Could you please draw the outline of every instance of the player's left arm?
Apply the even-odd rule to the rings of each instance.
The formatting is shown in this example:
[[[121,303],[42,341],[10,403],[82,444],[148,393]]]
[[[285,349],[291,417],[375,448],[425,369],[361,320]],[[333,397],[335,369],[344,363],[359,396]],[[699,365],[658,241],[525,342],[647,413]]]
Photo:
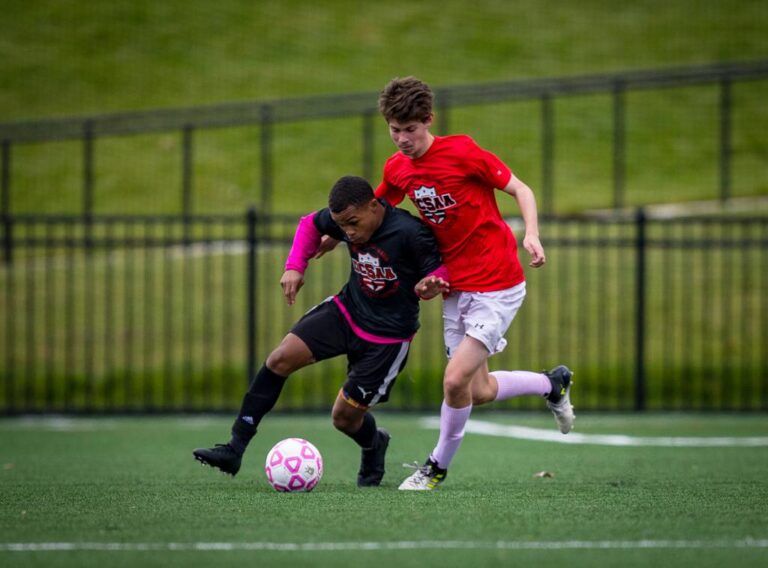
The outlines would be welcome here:
[[[440,255],[435,237],[429,228],[423,225],[420,221],[416,221],[417,230],[408,241],[412,248],[414,261],[419,264],[419,273],[423,277],[414,287],[415,294],[424,300],[428,300],[442,294],[450,293],[449,275]]]
[[[525,226],[525,234],[523,242],[523,246],[527,250],[531,257],[530,266],[536,268],[543,266],[546,260],[544,250],[539,238],[538,219],[536,200],[533,192],[529,186],[512,174],[508,183],[502,190],[515,198],[522,215]]]
[[[447,273],[443,265],[440,269],[431,274],[424,277],[415,285],[414,290],[419,298],[423,300],[428,300],[443,294],[450,294],[450,284],[447,278]]]

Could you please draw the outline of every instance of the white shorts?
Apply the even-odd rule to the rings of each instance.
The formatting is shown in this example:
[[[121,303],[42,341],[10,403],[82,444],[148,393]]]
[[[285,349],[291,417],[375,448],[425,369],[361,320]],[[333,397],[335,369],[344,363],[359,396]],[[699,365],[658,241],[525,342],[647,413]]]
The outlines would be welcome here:
[[[444,339],[449,360],[466,335],[476,339],[485,345],[491,355],[503,351],[507,344],[504,336],[522,304],[526,294],[526,284],[524,282],[511,288],[492,292],[453,292],[443,301]]]

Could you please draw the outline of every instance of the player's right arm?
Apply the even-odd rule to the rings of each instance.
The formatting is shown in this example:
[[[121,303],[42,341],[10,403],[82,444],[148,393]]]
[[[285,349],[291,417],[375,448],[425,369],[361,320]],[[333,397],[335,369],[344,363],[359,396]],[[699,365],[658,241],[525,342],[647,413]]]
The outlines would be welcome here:
[[[293,305],[298,292],[304,283],[304,277],[303,273],[289,269],[284,272],[280,280],[281,286],[288,305]]]
[[[290,251],[285,264],[285,271],[280,280],[281,286],[288,305],[293,305],[297,295],[304,283],[304,275],[310,259],[316,254],[322,235],[315,225],[314,218],[317,213],[313,213],[301,218],[298,224]]]
[[[285,264],[285,270],[280,282],[288,305],[295,303],[295,298],[304,282],[304,274],[311,258],[317,258],[322,236],[328,236],[339,241],[344,239],[344,233],[333,221],[327,207],[311,214],[301,218],[297,227],[291,249]]]

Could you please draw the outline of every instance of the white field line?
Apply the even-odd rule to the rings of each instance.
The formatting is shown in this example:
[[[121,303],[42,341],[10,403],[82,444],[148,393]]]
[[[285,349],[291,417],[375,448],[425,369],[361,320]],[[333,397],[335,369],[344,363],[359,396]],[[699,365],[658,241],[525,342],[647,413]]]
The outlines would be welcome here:
[[[551,442],[570,444],[585,444],[611,446],[684,447],[768,447],[768,437],[639,437],[623,435],[612,435],[584,434],[572,432],[566,435],[561,434],[554,429],[550,430],[510,425],[506,425],[477,420],[470,420],[466,426],[466,432],[494,436],[527,440]],[[425,428],[436,429],[440,427],[439,418],[431,417],[422,420],[422,424]]]
[[[63,415],[48,414],[41,416],[36,415],[15,417],[0,421],[0,431],[24,429],[48,431],[69,432],[84,432],[113,430],[121,427],[121,417],[112,418],[94,417],[96,418],[74,417]],[[208,415],[190,415],[183,418],[168,417],[168,424],[179,430],[196,430],[203,429],[220,424],[220,418]]]
[[[757,539],[747,538],[738,540],[621,540],[581,541],[577,540],[559,541],[403,541],[381,542],[333,542],[301,543],[279,542],[206,542],[188,543],[72,542],[0,543],[0,552],[67,552],[90,551],[124,552],[159,551],[271,551],[284,552],[351,551],[355,552],[405,550],[437,550],[441,549],[466,550],[576,550],[581,549],[606,550],[647,549],[757,549],[768,548],[768,539]]]

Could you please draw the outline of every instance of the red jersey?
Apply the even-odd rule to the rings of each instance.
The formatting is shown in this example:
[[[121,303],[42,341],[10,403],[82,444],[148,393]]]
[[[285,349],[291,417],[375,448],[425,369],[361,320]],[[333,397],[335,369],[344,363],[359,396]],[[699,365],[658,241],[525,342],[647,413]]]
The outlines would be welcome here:
[[[468,135],[435,137],[432,144],[422,157],[412,159],[398,152],[389,158],[384,167],[383,181],[376,190],[376,196],[384,198],[393,205],[399,204],[407,194],[434,233],[445,264],[448,270],[452,289],[466,291],[492,291],[510,288],[524,281],[524,273],[519,261],[515,236],[500,214],[494,192],[496,188],[504,188],[511,178],[512,172],[496,155],[479,147]]]

